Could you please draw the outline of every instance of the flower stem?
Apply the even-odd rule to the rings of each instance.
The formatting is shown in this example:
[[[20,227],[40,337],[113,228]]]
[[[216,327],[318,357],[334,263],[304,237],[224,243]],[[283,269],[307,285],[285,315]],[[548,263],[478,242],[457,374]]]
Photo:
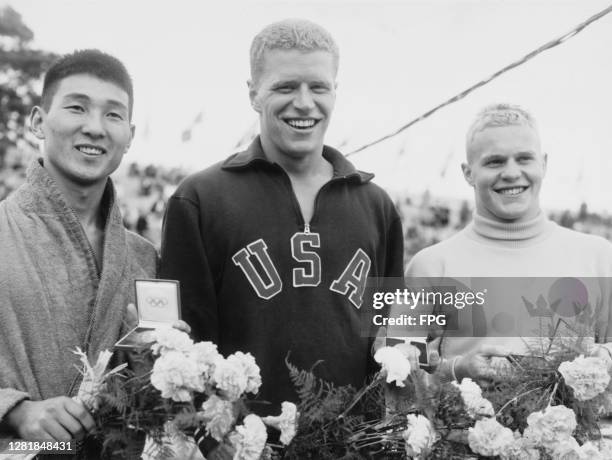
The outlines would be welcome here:
[[[361,399],[361,398],[377,384],[381,377],[380,371],[376,375],[370,384],[360,390],[351,403],[337,418],[337,420],[343,419],[348,413]]]
[[[555,384],[550,396],[549,401],[549,406],[552,404],[553,400],[553,398],[557,390],[559,384],[558,380]]]
[[[539,389],[539,387],[538,387],[518,395],[507,402],[499,409],[495,415],[495,417],[499,416],[504,409],[508,406],[514,402],[518,401],[521,397],[526,396],[526,395]]]

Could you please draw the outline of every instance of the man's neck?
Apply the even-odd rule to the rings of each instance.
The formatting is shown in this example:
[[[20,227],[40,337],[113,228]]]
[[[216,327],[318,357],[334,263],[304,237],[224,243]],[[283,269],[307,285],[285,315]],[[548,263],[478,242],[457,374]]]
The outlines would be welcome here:
[[[262,136],[261,141],[263,150],[267,159],[278,164],[292,177],[299,179],[305,179],[312,176],[323,175],[327,175],[330,165],[324,158],[322,154],[323,150],[323,145],[311,152],[304,154],[296,155],[292,155],[288,153],[280,152],[272,143],[268,142]]]
[[[64,177],[53,168],[45,164],[44,167],[54,179],[69,207],[74,210],[80,222],[84,229],[95,227],[103,230],[104,224],[102,217],[101,206],[102,199],[106,185],[106,182],[97,183],[89,185],[76,184]]]
[[[322,144],[319,150],[304,154],[293,156],[283,152],[279,152],[273,145],[267,144],[262,138],[262,146],[267,159],[280,165],[289,176],[295,196],[296,197],[305,223],[309,223],[314,213],[316,197],[322,186],[333,178],[333,165],[324,158],[322,154],[323,148]]]
[[[62,189],[68,204],[75,212],[81,224],[85,229],[95,227],[102,230],[104,226],[101,209],[101,205],[104,187],[97,189],[77,189],[67,192],[68,188]]]

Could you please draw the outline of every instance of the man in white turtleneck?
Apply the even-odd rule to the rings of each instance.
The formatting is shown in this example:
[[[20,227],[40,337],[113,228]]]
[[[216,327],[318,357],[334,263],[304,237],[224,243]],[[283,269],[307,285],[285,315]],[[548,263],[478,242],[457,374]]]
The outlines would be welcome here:
[[[443,277],[471,279],[473,284],[478,277],[510,278],[515,277],[545,277],[556,278],[585,277],[590,292],[592,304],[605,305],[598,318],[600,328],[595,340],[602,343],[612,340],[609,290],[594,278],[612,277],[612,244],[605,239],[568,230],[547,219],[540,208],[539,194],[546,171],[547,156],[542,153],[539,135],[535,121],[527,111],[515,105],[497,104],[486,107],[480,112],[468,131],[466,142],[467,161],[462,166],[464,177],[475,193],[475,212],[473,222],[454,236],[440,243],[422,250],[414,256],[407,268],[407,277]],[[495,313],[486,308],[481,310],[465,308],[458,313],[474,325],[479,322],[475,315],[481,315],[480,324],[486,324],[487,331],[482,338],[476,334],[443,335],[439,348],[442,360],[438,370],[442,375],[460,380],[464,377],[490,378],[494,372],[494,357],[503,356],[516,349],[499,346],[510,342],[496,337]],[[612,364],[612,356],[609,345],[592,346],[592,354],[602,357]]]

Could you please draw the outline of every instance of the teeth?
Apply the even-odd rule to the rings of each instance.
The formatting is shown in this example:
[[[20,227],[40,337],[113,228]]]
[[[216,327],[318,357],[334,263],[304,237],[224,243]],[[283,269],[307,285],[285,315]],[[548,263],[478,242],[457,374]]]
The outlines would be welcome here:
[[[523,192],[526,188],[527,187],[516,187],[514,188],[504,189],[498,192],[501,194],[506,195],[516,195]]]
[[[312,127],[316,124],[314,119],[310,119],[308,120],[287,120],[287,123],[291,126],[295,128],[302,129],[307,129]]]
[[[80,146],[76,148],[83,153],[91,155],[99,155],[103,153],[103,150],[95,147],[84,146]]]

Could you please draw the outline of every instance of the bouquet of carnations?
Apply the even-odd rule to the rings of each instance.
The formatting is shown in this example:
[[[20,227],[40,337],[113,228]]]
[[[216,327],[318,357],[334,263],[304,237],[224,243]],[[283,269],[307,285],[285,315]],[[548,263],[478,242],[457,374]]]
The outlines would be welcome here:
[[[152,345],[139,352],[140,372],[121,368],[104,373],[105,364],[90,365],[85,355],[81,354],[84,367],[84,380],[78,397],[93,412],[97,428],[92,435],[102,441],[104,453],[128,457],[139,455],[146,435],[151,439],[154,452],[147,452],[155,458],[175,458],[173,447],[188,440],[198,429],[221,444],[226,444],[236,460],[254,460],[271,455],[274,447],[281,449],[281,445],[268,445],[266,425],[280,430],[280,442],[285,445],[289,444],[296,430],[297,413],[295,404],[283,402],[281,415],[274,417],[260,417],[250,412],[247,395],[257,393],[261,384],[260,370],[251,354],[238,352],[224,358],[212,342],[195,343],[183,332],[169,327],[150,332]]]
[[[358,451],[382,458],[388,458],[395,454],[399,457],[424,459],[473,458],[497,458],[503,460],[570,459],[612,460],[612,443],[602,439],[597,423],[600,415],[611,412],[612,404],[612,388],[611,377],[605,361],[598,357],[585,357],[573,346],[548,351],[547,356],[523,360],[520,369],[509,368],[497,384],[487,385],[484,389],[467,377],[460,384],[455,382],[442,384],[419,370],[411,370],[408,361],[400,351],[389,347],[382,348],[375,354],[382,367],[381,372],[389,385],[386,400],[388,407],[392,407],[382,419],[375,419],[359,427],[349,440]],[[398,393],[402,403],[397,405]]]
[[[142,360],[153,360],[147,371],[136,372],[122,368],[106,371],[107,358],[91,367],[83,354],[85,379],[79,397],[94,414],[98,428],[94,435],[100,439],[108,452],[128,451],[138,434],[149,437],[157,451],[152,456],[159,458],[173,458],[172,446],[189,439],[197,429],[229,448],[235,460],[269,458],[297,459],[376,458],[458,459],[465,458],[498,458],[503,460],[536,459],[612,459],[612,446],[602,439],[598,426],[599,416],[612,410],[612,382],[605,360],[597,357],[585,357],[586,350],[575,346],[559,347],[520,362],[520,369],[510,367],[498,382],[482,388],[467,377],[459,383],[441,383],[433,376],[413,367],[402,351],[392,347],[381,347],[374,356],[382,369],[361,389],[334,385],[317,378],[313,371],[299,370],[286,361],[299,398],[298,405],[284,401],[279,417],[260,417],[250,412],[248,395],[257,393],[261,383],[259,368],[250,354],[238,352],[224,358],[210,342],[195,343],[184,333],[174,329],[162,329],[152,333],[153,344],[142,352]],[[280,444],[268,443],[266,425],[280,430]]]

